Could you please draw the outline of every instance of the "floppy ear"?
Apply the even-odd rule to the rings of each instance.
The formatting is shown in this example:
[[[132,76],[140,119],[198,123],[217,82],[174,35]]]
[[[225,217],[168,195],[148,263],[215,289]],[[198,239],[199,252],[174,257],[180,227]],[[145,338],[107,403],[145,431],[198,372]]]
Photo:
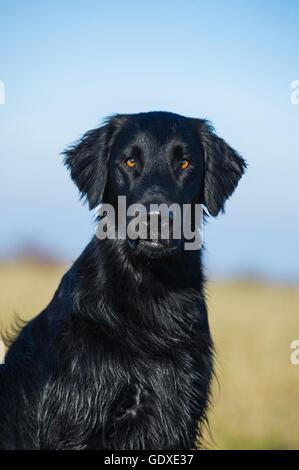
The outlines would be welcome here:
[[[121,116],[115,116],[108,120],[106,124],[101,127],[90,130],[83,135],[82,139],[69,147],[63,152],[65,164],[70,171],[72,180],[74,181],[81,193],[81,198],[86,197],[88,201],[90,209],[94,209],[97,205],[101,203],[103,198],[107,181],[109,155],[111,147],[116,131],[119,127]]]
[[[220,211],[224,211],[224,203],[231,195],[235,189],[247,166],[245,160],[231,147],[221,138],[215,134],[214,129],[208,121],[197,119],[192,119],[193,123],[198,133],[203,148],[205,161],[205,169],[203,195],[203,202],[211,215],[216,216]]]

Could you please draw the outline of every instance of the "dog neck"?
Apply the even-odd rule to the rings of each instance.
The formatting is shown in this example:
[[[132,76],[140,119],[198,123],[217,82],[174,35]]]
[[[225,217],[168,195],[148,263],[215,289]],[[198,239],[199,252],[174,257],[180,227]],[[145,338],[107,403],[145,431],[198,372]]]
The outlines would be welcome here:
[[[127,251],[109,240],[100,241],[94,238],[76,262],[71,271],[74,278],[72,293],[74,315],[92,322],[114,341],[134,340],[138,342],[144,338],[146,334],[151,334],[151,344],[155,344],[155,334],[157,338],[156,345],[163,346],[173,344],[174,338],[178,341],[186,341],[194,324],[206,320],[199,315],[200,303],[204,306],[203,281],[201,273],[201,257],[199,252],[182,252],[168,258],[149,260],[130,257]],[[136,329],[140,334],[136,335]]]

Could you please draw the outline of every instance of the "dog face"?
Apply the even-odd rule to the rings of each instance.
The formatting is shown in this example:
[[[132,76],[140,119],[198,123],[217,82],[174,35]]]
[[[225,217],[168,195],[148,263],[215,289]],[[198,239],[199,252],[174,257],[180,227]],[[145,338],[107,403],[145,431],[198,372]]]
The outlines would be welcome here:
[[[117,211],[117,196],[126,196],[127,206],[134,204],[143,204],[148,211],[152,204],[165,204],[169,206],[175,204],[182,208],[184,204],[203,203],[214,217],[223,209],[225,201],[233,192],[245,169],[245,161],[226,142],[217,136],[207,121],[199,119],[188,118],[168,112],[151,112],[129,115],[117,115],[108,120],[104,126],[87,132],[80,142],[65,151],[65,161],[82,195],[86,196],[91,210],[104,201],[113,205]],[[143,240],[129,244],[132,249],[147,256],[163,256],[181,247],[179,240],[174,240],[171,234],[166,241],[159,238]]]
[[[141,203],[147,207],[152,203],[164,203],[168,205],[175,203],[180,205],[195,202],[198,197],[202,185],[204,170],[204,157],[202,149],[198,140],[182,117],[165,113],[145,113],[139,115],[128,117],[116,137],[110,153],[108,179],[108,198],[114,195],[126,195],[128,204]]]
[[[147,113],[131,117],[127,117],[120,129],[111,148],[107,181],[107,187],[104,199],[117,208],[117,196],[121,195],[126,197],[127,206],[142,204],[149,216],[144,219],[145,228],[149,231],[153,226],[153,217],[158,215],[157,230],[146,234],[146,239],[138,238],[133,242],[128,237],[129,247],[139,254],[143,253],[147,256],[157,256],[169,254],[178,249],[182,242],[182,238],[173,238],[174,215],[170,212],[170,218],[163,216],[152,208],[163,204],[170,208],[176,205],[182,214],[184,204],[193,204],[198,201],[204,173],[204,158],[203,151],[197,138],[182,117],[165,113]],[[161,236],[164,225],[168,224],[168,233],[166,237]],[[180,232],[182,227],[182,220],[180,220]],[[132,220],[128,217],[128,223]]]

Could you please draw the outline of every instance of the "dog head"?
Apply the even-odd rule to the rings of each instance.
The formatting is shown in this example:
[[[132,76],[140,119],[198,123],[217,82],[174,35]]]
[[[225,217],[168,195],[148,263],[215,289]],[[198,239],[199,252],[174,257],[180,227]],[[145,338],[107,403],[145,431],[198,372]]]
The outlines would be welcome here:
[[[107,120],[103,126],[89,131],[76,143],[65,151],[65,162],[82,196],[86,197],[91,210],[102,203],[109,203],[117,210],[118,196],[125,196],[127,205],[142,204],[151,216],[151,206],[163,204],[170,208],[173,204],[181,208],[185,205],[203,204],[212,216],[216,216],[224,207],[225,202],[233,192],[245,170],[246,164],[236,151],[221,138],[216,135],[211,125],[205,120],[185,117],[167,112],[148,112],[148,113],[116,115]],[[159,233],[154,238],[140,239],[128,245],[137,253],[142,253],[149,256],[163,256],[178,249],[182,244],[172,237],[171,227],[167,241],[160,239]],[[160,220],[159,231],[164,223]]]

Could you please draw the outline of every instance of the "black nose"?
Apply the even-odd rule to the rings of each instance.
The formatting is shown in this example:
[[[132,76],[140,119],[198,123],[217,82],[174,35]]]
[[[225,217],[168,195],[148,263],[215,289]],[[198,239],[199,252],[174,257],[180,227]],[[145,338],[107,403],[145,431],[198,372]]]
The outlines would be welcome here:
[[[169,244],[169,242],[172,238],[173,232],[173,226],[174,216],[173,211],[170,210],[165,212],[155,211],[151,211],[147,213],[147,217],[145,222],[146,226],[146,238],[149,240],[156,240],[165,245]]]
[[[146,207],[146,211],[141,214],[137,219],[138,222],[137,227],[137,235],[135,229],[134,231],[137,236],[134,240],[129,240],[131,237],[128,231],[128,243],[131,248],[137,248],[140,246],[145,246],[156,251],[159,249],[176,249],[180,244],[180,238],[176,237],[177,230],[174,229],[174,225],[177,221],[174,211],[167,207],[160,209],[155,209],[149,206]],[[130,220],[134,219],[134,217],[130,217]]]

